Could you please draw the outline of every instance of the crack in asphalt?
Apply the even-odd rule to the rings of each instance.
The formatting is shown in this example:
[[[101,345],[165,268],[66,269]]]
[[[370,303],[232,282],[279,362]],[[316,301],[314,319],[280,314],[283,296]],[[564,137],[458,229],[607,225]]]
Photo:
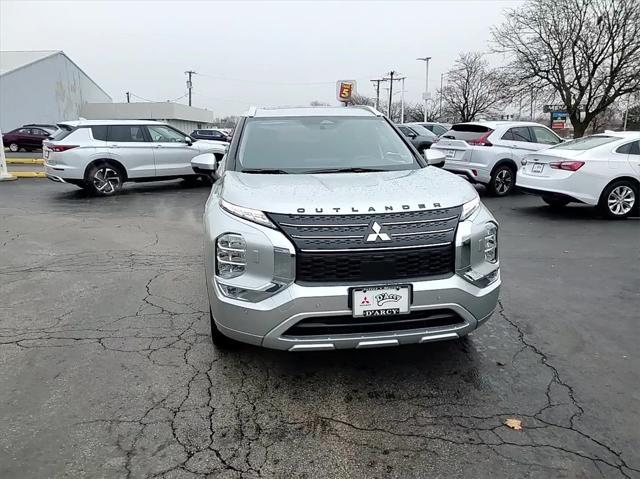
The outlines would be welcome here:
[[[544,450],[589,461],[605,476],[601,465],[614,469],[627,479],[640,471],[627,464],[621,453],[576,426],[584,412],[571,385],[567,383],[545,353],[527,338],[520,326],[507,315],[503,303],[499,302],[497,316],[513,328],[517,340],[521,345],[511,357],[513,363],[529,350],[551,374],[544,393],[546,403],[535,412],[524,414],[514,410],[490,414],[425,414],[427,410],[456,407],[468,409],[469,403],[440,398],[437,394],[409,394],[368,392],[367,400],[384,408],[396,403],[410,406],[414,411],[402,418],[389,420],[372,416],[373,424],[351,420],[335,411],[330,416],[313,410],[286,411],[270,397],[277,382],[270,365],[210,348],[209,335],[200,331],[208,322],[208,313],[193,304],[155,293],[154,283],[166,275],[177,273],[172,264],[162,263],[167,255],[123,255],[117,269],[155,270],[144,286],[144,294],[135,313],[113,318],[101,318],[103,327],[68,328],[74,311],[65,311],[41,328],[0,328],[0,346],[13,345],[21,349],[70,348],[86,343],[117,354],[137,354],[159,368],[179,368],[180,378],[167,393],[153,400],[143,412],[133,417],[122,416],[98,418],[77,422],[79,426],[106,426],[109,435],[124,458],[122,469],[125,477],[166,477],[169,473],[180,471],[200,475],[225,471],[242,478],[271,477],[281,459],[272,456],[272,450],[290,442],[323,440],[331,437],[343,443],[377,451],[383,456],[372,462],[381,464],[390,472],[384,458],[392,454],[416,453],[438,455],[434,443],[485,449],[516,464],[556,470],[553,466],[506,454],[505,448],[520,450]],[[593,450],[588,452],[530,435],[547,431],[549,439],[566,438],[567,433],[586,440]],[[525,421],[525,433],[516,436],[502,424],[507,417],[519,417]],[[545,413],[559,406],[571,406],[570,415],[562,423],[546,418]],[[171,450],[171,459],[165,467],[154,471],[153,459]],[[136,326],[135,321],[161,318],[169,321],[169,326]],[[159,360],[153,353],[175,351],[177,362]],[[55,272],[68,267],[69,261],[48,262],[48,270]],[[35,267],[0,271],[4,274],[26,273],[43,270]],[[474,359],[466,341],[456,346],[472,363]],[[445,432],[437,434],[428,431],[436,426]]]

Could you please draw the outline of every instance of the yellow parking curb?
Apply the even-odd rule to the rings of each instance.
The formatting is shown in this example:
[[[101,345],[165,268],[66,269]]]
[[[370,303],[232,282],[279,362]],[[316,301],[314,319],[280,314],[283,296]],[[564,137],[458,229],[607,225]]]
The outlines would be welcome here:
[[[11,171],[8,173],[15,177],[20,178],[47,178],[44,172],[21,171],[20,171]]]
[[[44,159],[32,158],[7,158],[6,161],[7,164],[44,164]]]

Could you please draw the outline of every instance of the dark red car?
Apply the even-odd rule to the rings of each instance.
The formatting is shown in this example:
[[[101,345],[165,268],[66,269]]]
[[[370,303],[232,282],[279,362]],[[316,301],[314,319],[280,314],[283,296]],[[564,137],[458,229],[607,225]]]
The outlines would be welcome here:
[[[13,152],[17,152],[21,150],[30,151],[42,149],[42,142],[54,133],[51,127],[27,125],[3,134],[3,141],[4,147],[8,147]]]

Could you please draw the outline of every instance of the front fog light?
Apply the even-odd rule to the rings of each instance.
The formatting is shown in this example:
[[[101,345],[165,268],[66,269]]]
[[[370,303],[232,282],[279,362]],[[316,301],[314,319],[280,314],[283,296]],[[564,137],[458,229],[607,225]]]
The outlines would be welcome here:
[[[222,278],[229,279],[237,277],[241,275],[245,272],[246,262],[246,242],[242,236],[237,234],[226,233],[218,237],[216,244],[216,274]]]
[[[484,248],[485,260],[490,263],[496,263],[498,259],[497,240],[498,229],[496,223],[489,222],[485,225]]]

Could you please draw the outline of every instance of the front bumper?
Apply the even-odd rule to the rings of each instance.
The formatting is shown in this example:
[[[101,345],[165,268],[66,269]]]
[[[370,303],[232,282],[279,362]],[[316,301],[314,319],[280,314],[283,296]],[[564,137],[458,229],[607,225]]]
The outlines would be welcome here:
[[[366,333],[294,337],[285,334],[294,324],[306,318],[350,315],[348,286],[316,286],[310,287],[294,284],[277,295],[259,303],[249,303],[230,299],[222,295],[215,282],[208,281],[208,292],[213,315],[217,326],[223,334],[240,341],[275,349],[294,351],[303,350],[327,350],[401,345],[459,338],[471,332],[490,317],[497,304],[500,286],[500,278],[485,288],[477,288],[457,275],[446,279],[414,282],[411,311],[419,311],[441,309],[452,310],[460,316],[462,322],[448,326],[377,333]]]

